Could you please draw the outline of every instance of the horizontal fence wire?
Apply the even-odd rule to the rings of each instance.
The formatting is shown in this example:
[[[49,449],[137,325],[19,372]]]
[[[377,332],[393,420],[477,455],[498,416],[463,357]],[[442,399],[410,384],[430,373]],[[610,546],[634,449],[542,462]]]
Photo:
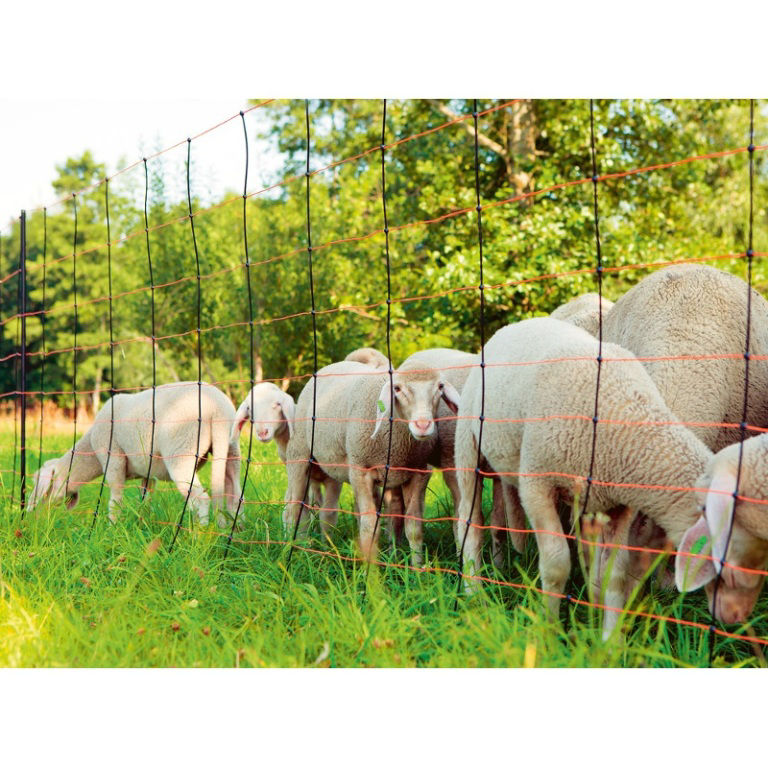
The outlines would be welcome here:
[[[712,257],[704,257],[693,259],[685,259],[639,265],[624,265],[612,268],[604,268],[604,272],[646,268],[660,268],[666,266],[730,259],[742,258],[745,254],[726,254]],[[592,273],[595,269],[587,269],[570,272],[556,273],[534,278],[512,280],[485,286],[485,291],[490,291],[527,284],[545,279],[551,279]],[[401,304],[444,297],[455,293],[476,290],[476,286],[464,286],[433,294],[407,297],[398,297],[390,299],[392,304]],[[315,310],[315,316],[347,312],[357,313],[386,305],[386,300],[362,305],[343,305],[331,308]],[[64,347],[46,351],[32,351],[27,353],[27,357],[38,357],[44,354],[50,356],[76,351],[88,351],[109,346],[109,341],[96,344]],[[255,325],[262,326],[313,315],[311,309],[276,317],[254,320]],[[237,321],[232,323],[217,324],[199,329],[201,333],[206,333],[248,326],[251,321]],[[155,336],[155,341],[163,341],[183,338],[197,333],[197,328],[176,333]],[[146,336],[135,336],[114,341],[115,345],[151,342],[151,338]],[[194,276],[190,278],[182,278],[171,283],[154,285],[156,289],[183,282],[196,280]],[[737,353],[725,355],[697,356],[701,359],[721,359]],[[675,359],[674,357],[660,358],[637,357],[642,361],[652,360]],[[240,266],[221,270],[215,276],[240,269]],[[20,354],[18,351],[0,358],[2,362]],[[768,252],[757,252],[752,255],[759,258],[767,256]],[[282,377],[278,380],[302,378],[298,375]],[[150,290],[149,285],[128,293]],[[696,356],[677,356],[677,359],[692,359]],[[41,310],[26,316],[45,314]],[[754,355],[753,359],[761,359],[766,356]],[[211,276],[200,275],[201,280]],[[102,300],[109,301],[108,295]],[[78,307],[84,306],[78,302]],[[738,355],[743,358],[743,352]]]
[[[42,264],[31,261],[27,266],[27,274],[31,277],[41,267],[45,292],[45,274],[56,264],[72,259],[72,277],[75,300],[72,304],[57,303],[47,307],[44,297],[42,309],[8,314],[0,319],[0,329],[22,319],[37,318],[41,322],[42,350],[17,349],[1,357],[0,362],[40,359],[43,364],[47,358],[71,354],[73,358],[73,389],[44,389],[44,371],[40,370],[40,389],[34,389],[21,382],[16,388],[0,394],[0,400],[21,397],[71,396],[74,402],[71,412],[74,417],[73,446],[77,437],[78,421],[78,398],[90,395],[97,401],[101,395],[135,392],[146,388],[139,385],[115,386],[114,351],[125,345],[148,344],[152,346],[153,366],[158,343],[184,339],[196,334],[198,379],[197,383],[199,411],[197,415],[197,451],[161,454],[150,449],[150,460],[195,457],[195,463],[206,455],[206,447],[200,444],[202,409],[199,398],[202,379],[202,338],[207,334],[248,327],[250,332],[251,363],[250,376],[212,380],[213,386],[222,386],[229,390],[247,385],[252,388],[256,380],[253,367],[254,327],[262,327],[307,317],[311,317],[315,330],[314,351],[314,371],[309,373],[288,373],[284,376],[258,379],[284,386],[290,383],[341,375],[371,375],[382,377],[388,372],[384,369],[348,374],[327,373],[318,368],[317,323],[321,317],[345,313],[361,314],[387,307],[387,351],[389,356],[390,311],[393,305],[403,305],[449,297],[480,289],[481,304],[487,293],[545,282],[595,275],[595,266],[518,278],[485,285],[482,276],[483,259],[482,248],[483,235],[481,217],[484,211],[553,195],[560,191],[593,184],[598,286],[602,296],[602,278],[607,274],[633,270],[652,270],[682,264],[704,264],[717,261],[747,259],[750,286],[753,264],[767,256],[768,252],[757,252],[752,249],[752,202],[750,185],[750,211],[749,246],[746,252],[709,255],[679,259],[605,265],[601,260],[597,204],[598,185],[686,165],[748,154],[751,186],[753,164],[757,153],[768,149],[768,144],[755,145],[751,125],[750,144],[609,173],[598,174],[595,153],[594,123],[592,126],[592,174],[579,178],[560,181],[530,191],[481,203],[477,138],[477,118],[511,107],[523,100],[519,99],[504,101],[478,113],[476,104],[472,113],[459,115],[440,124],[395,140],[385,144],[383,132],[381,142],[359,152],[310,170],[308,147],[306,173],[288,175],[274,183],[253,191],[248,190],[248,153],[244,114],[275,103],[276,99],[268,99],[239,112],[201,132],[139,160],[94,183],[49,204],[30,211],[48,213],[52,207],[72,202],[75,208],[73,247],[70,253],[54,258],[44,256]],[[435,292],[413,295],[388,295],[386,299],[356,304],[341,303],[321,309],[315,308],[313,292],[311,309],[301,309],[285,314],[265,317],[261,312],[255,317],[250,285],[252,270],[309,253],[311,283],[312,258],[320,251],[345,244],[358,243],[380,237],[386,246],[388,284],[390,279],[389,268],[389,237],[397,232],[440,224],[459,217],[477,215],[480,244],[480,284],[455,285]],[[381,190],[384,206],[384,226],[365,233],[335,238],[313,245],[309,235],[309,181],[320,174],[380,153],[382,168],[382,188],[384,183],[384,159],[386,151],[461,124],[470,132],[472,120],[474,124],[475,153],[474,158],[476,205],[456,208],[430,217],[396,224],[390,223],[387,218],[385,190]],[[238,118],[242,120],[246,143],[246,166],[243,193],[193,211],[190,187],[190,165],[189,152],[191,141],[205,135]],[[246,227],[246,201],[299,182],[306,184],[307,204],[307,245],[258,260],[251,259],[248,250]],[[144,164],[144,228],[125,233],[114,239],[108,234],[105,242],[83,248],[78,248],[77,205],[85,205],[83,195],[104,185],[107,196],[110,181]],[[196,274],[188,274],[156,283],[150,276],[150,283],[113,293],[111,275],[113,247],[117,256],[127,257],[115,262],[123,267],[131,260],[138,258],[143,254],[122,252],[118,247],[140,236],[146,237],[146,255],[149,259],[149,235],[174,225],[189,223],[195,248]],[[393,471],[408,471],[414,473],[472,472],[480,481],[484,478],[557,477],[577,484],[587,482],[587,497],[582,500],[586,507],[590,486],[643,489],[663,493],[693,492],[732,495],[738,501],[766,505],[768,500],[753,498],[742,493],[729,493],[715,489],[646,483],[620,483],[593,477],[592,468],[585,475],[563,472],[526,473],[522,472],[492,472],[480,468],[480,448],[478,444],[478,466],[429,468],[389,466],[391,462],[362,466],[349,463],[327,464],[335,468]],[[245,258],[233,266],[226,266],[207,273],[201,273],[197,242],[195,238],[195,221],[200,217],[238,201],[242,204],[242,235]],[[148,181],[147,161],[187,144],[187,214],[149,225],[147,210]],[[201,291],[207,281],[228,276],[241,280],[247,288],[249,300],[249,318],[245,320],[201,326]],[[155,290],[160,302],[164,290],[197,281],[197,324],[195,328],[158,335],[154,328]],[[373,564],[418,572],[462,576],[462,567],[457,569],[435,566],[419,566],[350,556],[334,551],[306,546],[295,540],[287,541],[272,539],[261,540],[241,538],[235,534],[234,524],[230,533],[207,530],[198,531],[205,535],[229,537],[227,543],[233,545],[268,545],[294,548],[307,554],[336,559],[350,563]],[[151,291],[152,305],[152,332],[150,336],[139,335],[116,339],[112,336],[112,304],[122,298],[141,295]],[[585,546],[659,555],[675,556],[680,553],[671,548],[658,548],[600,541],[583,537],[578,534],[531,528],[516,528],[478,522],[471,513],[466,526],[483,530],[511,533],[527,533],[560,537]],[[243,490],[237,494],[225,493],[226,497],[236,500],[238,509],[256,509],[268,507],[281,507],[287,503],[300,503],[303,509],[314,512],[332,512],[335,508],[325,507],[306,498],[300,500],[278,499],[248,499],[245,495],[245,486],[250,468],[280,468],[293,463],[306,463],[306,459],[294,462],[271,459],[257,460],[250,455],[253,430],[250,431]],[[110,265],[109,292],[103,296],[82,297],[78,289],[79,266],[77,260],[85,256],[98,253],[106,248]],[[659,428],[672,426],[741,429],[742,441],[747,433],[761,434],[768,431],[768,427],[747,423],[745,386],[744,414],[741,422],[668,420],[654,421],[613,419],[600,417],[599,424],[609,426]],[[107,347],[110,351],[111,367],[109,386],[78,389],[77,384],[79,354]],[[659,363],[677,361],[744,361],[745,355],[743,348],[729,353],[627,357],[602,356],[602,306],[600,312],[600,345],[598,373],[602,365],[621,363]],[[82,317],[83,307],[96,307],[109,301],[109,341],[77,344],[78,334],[85,335],[78,322],[78,312]],[[713,625],[624,608],[621,613],[681,625],[724,637],[768,646],[768,639],[743,636],[737,632],[729,632]],[[616,611],[621,609],[545,590],[532,585],[464,573],[463,578],[511,588],[532,590],[542,595],[566,599],[571,603],[607,611]],[[71,329],[74,339],[72,346],[52,348],[51,340],[46,340],[44,322],[51,316],[68,316],[74,312],[74,324]],[[596,434],[598,395],[596,390],[594,414],[553,413],[536,417],[494,419],[483,415],[484,423],[513,423],[520,424],[555,421],[574,421],[593,422]],[[496,363],[482,361],[483,373],[495,367],[541,365],[554,365],[576,361],[595,363],[595,356],[574,356],[531,361]],[[448,515],[426,518],[416,517],[405,512],[390,512],[383,508],[383,494],[376,514],[383,519],[419,520],[425,524],[452,523],[462,522],[458,516]],[[375,413],[369,418],[326,417],[315,413],[310,417],[300,417],[294,420],[295,424],[311,421],[314,429],[316,423],[366,423],[372,426],[377,422]],[[763,576],[768,575],[768,571],[744,567],[722,560],[722,567],[749,574]],[[140,417],[116,417],[113,411],[110,422],[110,443],[112,427],[120,423],[147,423]],[[172,488],[152,490],[151,497],[181,498],[183,494]],[[108,451],[110,456],[147,458],[145,452],[124,452],[117,446]],[[153,520],[153,525],[176,525],[175,534],[192,529],[182,525],[184,511],[178,522]],[[102,481],[70,482],[67,489],[76,491],[83,487],[105,485]],[[43,425],[41,407],[39,432],[38,469],[43,459]],[[477,361],[463,365],[446,366],[434,369],[444,371],[479,367]],[[21,269],[13,269],[0,278],[0,286],[18,277]],[[747,340],[748,363],[768,360],[768,355],[750,354]],[[395,423],[408,423],[405,419],[394,417],[394,409],[390,406],[390,434]],[[716,562],[716,558],[711,555],[689,553],[685,556]],[[262,424],[285,425],[286,419],[258,419]],[[13,469],[0,468],[0,479],[12,473],[14,480],[20,473]],[[164,424],[187,423],[188,419],[157,418]],[[452,415],[434,421],[457,421],[474,417]],[[357,519],[361,517],[360,511],[339,509],[338,511]],[[99,452],[78,450],[77,456],[98,456]],[[185,511],[192,491],[190,480],[184,503]],[[205,420],[211,424],[230,421],[222,417]],[[308,106],[306,116],[307,138],[310,130]],[[182,386],[185,382],[172,382],[162,387]],[[268,525],[267,519],[259,518],[258,522]],[[312,454],[309,466],[317,463]],[[89,426],[90,422],[81,420],[81,426]],[[7,243],[13,233],[3,237]],[[592,465],[595,452],[593,442]]]
[[[545,535],[568,540],[591,548],[617,550],[654,555],[665,555],[673,557],[681,553],[672,546],[663,548],[641,545],[626,544],[583,537],[575,533],[530,527],[513,527],[473,521],[469,526],[478,530],[495,532]],[[439,515],[432,517],[420,517],[401,512],[393,512],[382,510],[380,518],[390,520],[413,520],[421,522],[425,525],[460,522],[460,518],[454,515]],[[306,501],[303,508],[316,513],[337,511],[344,515],[357,519],[368,513],[362,513],[357,510],[338,507],[326,507]],[[287,503],[301,503],[300,499],[281,499],[243,499],[242,503],[243,507],[281,507]],[[725,561],[724,568],[737,572],[768,577],[768,570],[743,566]],[[179,491],[169,488],[156,488],[151,492],[152,496],[177,498],[181,500]],[[705,554],[685,553],[687,557],[712,562],[718,560],[714,556]],[[100,486],[99,479],[71,485],[74,488],[91,487],[95,488]],[[239,501],[241,495],[224,492],[224,497]],[[233,535],[232,543],[254,543],[246,539],[240,539]],[[154,520],[159,525],[176,525],[174,521]],[[89,510],[75,507],[74,512],[78,514],[88,514]],[[229,536],[228,532],[202,531],[214,535]],[[482,471],[483,477],[492,479],[493,475]],[[263,518],[255,518],[257,522],[266,523],[270,522]],[[474,474],[475,470],[473,466],[463,470]],[[685,488],[681,490],[695,490],[704,491],[708,489]],[[394,471],[402,468],[392,467]],[[187,530],[181,525],[180,530]],[[113,455],[119,455],[116,451]]]

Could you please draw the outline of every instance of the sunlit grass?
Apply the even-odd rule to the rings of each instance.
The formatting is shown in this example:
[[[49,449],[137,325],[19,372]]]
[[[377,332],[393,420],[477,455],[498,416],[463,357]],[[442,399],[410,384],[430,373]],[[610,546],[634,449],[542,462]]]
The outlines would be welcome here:
[[[601,611],[577,605],[562,606],[560,624],[548,620],[538,587],[535,542],[519,557],[510,548],[503,572],[487,566],[488,577],[524,584],[525,589],[486,584],[475,597],[457,597],[457,579],[452,573],[419,571],[400,567],[365,567],[355,558],[355,516],[343,513],[331,548],[316,534],[306,547],[329,551],[322,555],[295,549],[289,565],[280,522],[285,476],[272,446],[254,445],[254,461],[276,464],[252,466],[245,499],[271,503],[246,505],[246,526],[224,559],[225,541],[213,524],[204,530],[186,520],[173,552],[167,551],[184,501],[171,484],[159,484],[150,504],[140,501],[138,481],[132,481],[124,496],[124,512],[115,526],[106,521],[106,491],[99,517],[92,523],[99,483],[83,489],[78,507],[70,512],[62,506],[20,520],[19,507],[10,505],[7,473],[0,516],[0,666],[404,666],[473,667],[498,666],[705,666],[709,658],[709,632],[649,618],[626,616],[621,636],[608,643],[601,642]],[[663,591],[651,583],[632,607],[638,611],[710,623],[703,597]],[[456,569],[455,551],[449,522],[426,525],[427,568]],[[751,645],[744,641],[716,637],[715,665],[756,665]],[[427,496],[428,518],[451,513],[450,498],[438,475],[433,478]],[[1,434],[0,469],[13,465],[13,434]],[[45,441],[45,459],[65,451],[71,438],[56,435]],[[765,597],[756,608],[752,625],[759,636],[768,635]],[[395,564],[407,563],[407,552],[401,548],[392,553],[382,536],[382,560]],[[582,580],[575,570],[570,594],[587,598]],[[345,489],[342,505],[351,510],[351,494]],[[38,464],[35,451],[28,458],[33,471]]]

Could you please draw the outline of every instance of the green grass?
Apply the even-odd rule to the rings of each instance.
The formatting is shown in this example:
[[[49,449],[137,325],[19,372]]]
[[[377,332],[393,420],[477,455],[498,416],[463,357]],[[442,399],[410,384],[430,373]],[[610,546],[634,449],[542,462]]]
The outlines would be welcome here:
[[[235,543],[224,560],[224,542],[213,527],[181,531],[173,552],[167,552],[183,499],[169,483],[160,483],[150,506],[140,501],[137,480],[125,491],[125,511],[115,526],[101,513],[91,528],[99,484],[84,489],[78,507],[70,512],[62,506],[20,520],[18,508],[9,504],[10,474],[4,473],[0,497],[0,666],[133,667],[391,666],[460,667],[513,666],[706,666],[708,659],[708,632],[647,618],[626,616],[620,637],[606,644],[600,640],[600,611],[564,604],[559,624],[547,620],[538,587],[535,543],[520,557],[510,549],[504,571],[486,568],[489,577],[526,584],[530,589],[486,584],[477,596],[456,600],[456,576],[444,573],[423,573],[399,567],[372,567],[366,578],[365,567],[354,561],[355,517],[342,513],[332,552],[323,556],[294,549],[289,568],[280,525],[281,504],[248,505],[244,538],[273,544]],[[710,623],[702,594],[681,596],[650,585],[633,608],[647,612]],[[283,498],[285,479],[282,466],[253,466],[245,499],[272,501]],[[451,524],[440,522],[425,526],[429,566],[456,568]],[[758,663],[748,642],[717,637],[714,663],[726,666],[752,666]],[[428,517],[451,512],[448,492],[436,475],[427,494]],[[0,433],[0,469],[13,467],[13,432]],[[47,438],[44,459],[63,453],[72,439],[64,435]],[[756,608],[752,625],[758,636],[768,636],[765,597]],[[278,462],[274,446],[254,445],[253,460]],[[406,563],[405,551],[390,552],[382,539],[382,558],[392,563]],[[570,593],[587,598],[578,569],[574,568]],[[328,550],[317,534],[308,547]],[[345,488],[343,507],[351,509],[351,496]],[[28,460],[33,470],[38,464],[34,450]]]

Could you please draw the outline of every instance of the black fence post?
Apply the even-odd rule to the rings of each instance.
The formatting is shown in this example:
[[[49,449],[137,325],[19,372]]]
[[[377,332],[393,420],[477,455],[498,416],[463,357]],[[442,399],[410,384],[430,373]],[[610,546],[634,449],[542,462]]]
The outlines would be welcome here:
[[[22,209],[20,217],[20,276],[19,311],[21,322],[20,353],[20,500],[20,506],[23,513],[25,506],[26,454],[26,413],[27,379],[26,321],[27,306],[26,283],[26,212]]]

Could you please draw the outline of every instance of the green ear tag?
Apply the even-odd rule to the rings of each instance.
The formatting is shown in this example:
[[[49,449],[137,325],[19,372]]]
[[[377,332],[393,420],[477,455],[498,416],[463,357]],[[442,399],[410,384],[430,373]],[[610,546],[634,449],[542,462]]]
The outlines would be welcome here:
[[[705,535],[703,535],[695,541],[691,548],[691,552],[694,554],[699,554],[704,548],[709,538]]]
[[[380,412],[384,413],[386,411],[386,407],[381,399],[380,398],[377,402],[378,407],[380,411]]]

